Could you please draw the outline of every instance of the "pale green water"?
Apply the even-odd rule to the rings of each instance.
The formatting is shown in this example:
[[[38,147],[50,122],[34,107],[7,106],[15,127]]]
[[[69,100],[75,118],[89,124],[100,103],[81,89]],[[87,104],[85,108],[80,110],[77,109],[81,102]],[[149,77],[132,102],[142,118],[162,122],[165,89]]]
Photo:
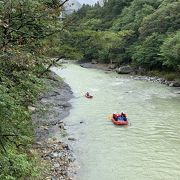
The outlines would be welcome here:
[[[77,180],[180,180],[180,95],[174,93],[174,89],[161,84],[130,79],[128,76],[121,76],[114,73],[106,73],[100,70],[90,69],[85,69],[73,64],[62,70],[54,68],[54,71],[62,77],[64,77],[66,82],[70,85],[76,98],[71,100],[73,107],[68,117],[64,120],[69,128],[70,136],[74,137],[79,140],[73,143],[73,147],[81,168],[80,168],[77,176]],[[127,113],[131,124],[128,126],[120,127],[114,126],[108,118],[109,114],[122,111]],[[94,95],[94,99],[87,99],[82,95],[87,91]],[[80,121],[85,121],[81,125]]]

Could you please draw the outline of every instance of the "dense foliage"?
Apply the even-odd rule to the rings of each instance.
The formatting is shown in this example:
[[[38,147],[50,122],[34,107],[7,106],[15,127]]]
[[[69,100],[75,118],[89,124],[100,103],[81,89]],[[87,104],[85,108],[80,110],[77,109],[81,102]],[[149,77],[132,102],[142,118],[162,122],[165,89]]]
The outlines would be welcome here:
[[[64,3],[57,0],[0,0],[0,179],[20,179],[30,177],[36,175],[37,168],[34,164],[33,156],[30,152],[31,144],[33,140],[33,128],[31,120],[31,114],[27,107],[34,103],[39,93],[43,87],[43,77],[44,75],[55,61],[48,57],[53,54],[56,44],[53,44],[52,39],[56,38],[57,34],[61,34],[63,30],[63,25],[61,20],[59,19],[61,10]]]
[[[95,59],[101,62],[116,62],[120,64],[126,64],[131,63],[136,66],[140,66],[150,70],[180,71],[180,43],[178,39],[179,35],[180,21],[180,4],[179,0],[107,0],[102,8],[98,3],[94,6],[85,5],[77,12],[71,15],[68,19],[73,21],[75,25],[68,29],[70,33],[69,37],[71,41],[66,40],[70,46],[76,47],[79,52],[83,54],[83,59],[87,61]]]

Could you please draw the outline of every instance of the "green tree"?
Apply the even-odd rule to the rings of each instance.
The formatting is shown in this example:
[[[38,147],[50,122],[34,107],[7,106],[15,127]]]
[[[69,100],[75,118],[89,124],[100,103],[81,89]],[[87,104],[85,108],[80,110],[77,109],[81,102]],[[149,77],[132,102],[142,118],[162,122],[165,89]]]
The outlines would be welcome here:
[[[161,54],[160,53],[161,57],[162,55],[163,65],[173,69],[176,70],[180,70],[180,31],[176,31],[178,32],[171,34],[173,35],[169,35],[169,37],[167,37],[160,48],[161,52],[160,50]]]
[[[160,33],[173,32],[179,29],[180,27],[180,15],[179,11],[180,7],[180,2],[173,2],[175,3],[170,3],[165,6],[160,6],[160,8],[156,11],[143,19],[143,21],[139,29],[140,34],[142,37],[151,35],[152,33],[156,32]]]
[[[161,0],[159,1],[149,0],[151,1],[145,0],[134,0],[130,5],[130,6],[125,7],[122,11],[122,12],[118,18],[114,20],[112,29],[119,31],[120,30],[133,30],[137,32],[140,25],[143,19],[144,18],[148,15],[153,13],[159,4],[160,4]]]
[[[152,69],[161,69],[162,63],[160,59],[160,54],[159,56],[160,48],[160,47],[163,42],[164,35],[159,35],[158,33],[154,33],[150,36],[146,37],[146,39],[142,41],[135,43],[130,49],[132,55],[133,63],[144,67],[151,70]]]
[[[129,60],[128,55],[126,52],[126,48],[131,41],[131,39],[134,35],[134,32],[130,30],[123,30],[125,31],[116,32],[106,31],[99,33],[101,38],[99,39],[99,43],[101,47],[101,48],[99,51],[99,59],[101,60],[105,60],[106,63],[110,63],[114,62],[119,63],[127,63]]]

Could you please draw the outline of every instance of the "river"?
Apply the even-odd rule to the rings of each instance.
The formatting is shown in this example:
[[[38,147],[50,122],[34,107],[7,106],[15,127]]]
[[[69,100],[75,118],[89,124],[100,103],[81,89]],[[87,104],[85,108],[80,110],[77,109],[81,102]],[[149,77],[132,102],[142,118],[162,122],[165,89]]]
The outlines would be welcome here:
[[[108,73],[101,70],[93,69],[86,69],[74,64],[68,64],[66,68],[54,68],[52,69],[66,81],[71,87],[75,97],[70,101],[73,107],[68,117],[63,120],[67,126],[69,135],[77,139],[77,141],[72,142],[72,147],[75,153],[80,166],[77,176],[77,180],[180,180],[180,95],[175,93],[176,89],[156,83],[137,80],[134,80],[127,75],[118,75],[112,71]],[[114,112],[123,112],[127,113],[129,119],[130,125],[121,127],[113,125],[108,116]],[[83,94],[88,91],[94,96],[93,99],[86,99]]]

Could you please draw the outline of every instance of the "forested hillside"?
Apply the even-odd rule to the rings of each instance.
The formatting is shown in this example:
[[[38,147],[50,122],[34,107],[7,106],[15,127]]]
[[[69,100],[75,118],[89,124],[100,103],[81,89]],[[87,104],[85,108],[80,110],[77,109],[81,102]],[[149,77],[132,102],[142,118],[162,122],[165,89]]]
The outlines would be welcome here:
[[[66,43],[72,47],[76,48],[76,51],[83,56],[82,59],[89,61],[93,59],[107,63],[112,62],[116,62],[119,64],[131,64],[134,66],[146,68],[147,70],[174,71],[178,72],[180,69],[180,15],[180,1],[178,0],[107,0],[102,8],[98,3],[94,6],[85,5],[77,12],[71,15],[67,20],[70,20],[74,23],[70,27],[66,37]]]

